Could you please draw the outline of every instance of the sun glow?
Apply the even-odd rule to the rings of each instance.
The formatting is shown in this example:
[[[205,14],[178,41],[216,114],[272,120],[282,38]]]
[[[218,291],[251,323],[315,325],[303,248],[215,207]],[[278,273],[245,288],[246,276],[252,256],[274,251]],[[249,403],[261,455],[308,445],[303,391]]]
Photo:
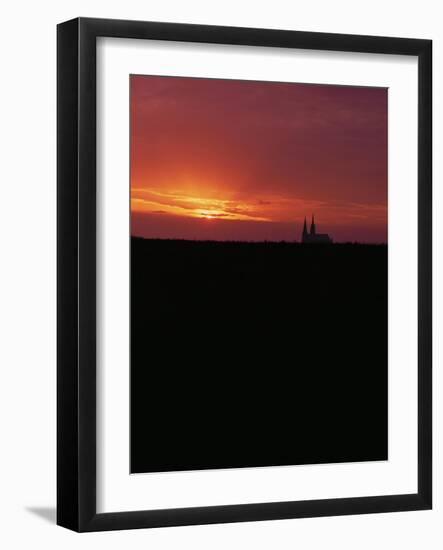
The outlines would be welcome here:
[[[133,187],[131,191],[131,198],[132,210],[135,211],[156,214],[169,214],[188,217],[212,220],[263,221],[270,221],[269,216],[264,216],[262,210],[259,205],[244,201],[221,198],[207,197],[198,196],[178,191],[170,191],[166,192],[153,189],[146,189],[142,187]]]
[[[207,211],[199,211],[197,212],[197,216],[202,218],[209,219],[214,219],[218,217],[223,217],[225,216],[225,212],[221,211],[209,210],[205,210]]]

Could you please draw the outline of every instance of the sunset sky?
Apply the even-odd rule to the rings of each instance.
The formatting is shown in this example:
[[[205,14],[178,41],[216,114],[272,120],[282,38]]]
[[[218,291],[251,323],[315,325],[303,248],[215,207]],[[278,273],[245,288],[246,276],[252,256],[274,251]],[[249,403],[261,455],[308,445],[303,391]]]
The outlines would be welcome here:
[[[318,232],[328,232],[335,241],[387,242],[387,89],[170,77],[131,76],[131,235],[149,238],[170,238],[260,241],[265,240],[300,240],[304,217],[315,215]]]

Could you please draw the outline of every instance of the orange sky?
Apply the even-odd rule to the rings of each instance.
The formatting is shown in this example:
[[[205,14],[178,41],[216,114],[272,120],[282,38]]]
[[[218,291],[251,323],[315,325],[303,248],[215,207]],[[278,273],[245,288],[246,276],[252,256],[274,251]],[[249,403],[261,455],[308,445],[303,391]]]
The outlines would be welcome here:
[[[149,238],[178,238],[232,240],[299,240],[304,217],[315,213],[318,231],[327,232],[337,241],[387,242],[387,89],[165,77],[131,76],[131,194],[132,234]]]

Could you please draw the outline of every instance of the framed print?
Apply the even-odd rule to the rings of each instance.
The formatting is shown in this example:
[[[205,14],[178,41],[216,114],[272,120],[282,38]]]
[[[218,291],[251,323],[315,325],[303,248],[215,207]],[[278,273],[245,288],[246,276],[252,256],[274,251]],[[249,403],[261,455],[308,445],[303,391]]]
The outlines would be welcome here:
[[[58,524],[77,531],[90,531],[429,509],[432,505],[432,445],[431,308],[432,43],[426,40],[80,18],[58,25]]]

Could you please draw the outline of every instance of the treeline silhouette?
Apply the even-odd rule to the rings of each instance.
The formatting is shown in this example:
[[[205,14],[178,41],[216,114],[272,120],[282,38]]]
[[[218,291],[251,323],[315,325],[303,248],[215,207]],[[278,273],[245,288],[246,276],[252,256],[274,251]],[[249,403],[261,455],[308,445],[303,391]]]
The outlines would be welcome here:
[[[375,460],[387,459],[387,246],[354,244],[306,245],[291,243],[258,243],[131,239],[131,471],[137,472]]]

